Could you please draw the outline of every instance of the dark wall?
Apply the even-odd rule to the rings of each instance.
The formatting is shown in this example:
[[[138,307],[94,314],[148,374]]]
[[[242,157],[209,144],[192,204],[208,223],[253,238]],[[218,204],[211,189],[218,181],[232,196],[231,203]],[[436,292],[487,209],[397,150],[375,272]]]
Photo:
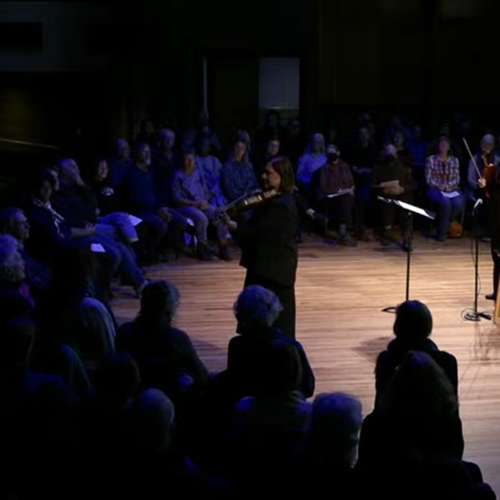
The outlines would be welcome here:
[[[457,108],[495,127],[500,103],[495,76],[496,25],[499,8],[494,0],[257,0],[251,2],[176,0],[162,1],[144,0],[134,6],[127,2],[104,4],[90,1],[87,13],[83,3],[62,2],[64,10],[54,10],[54,3],[43,33],[45,54],[18,52],[19,57],[0,55],[0,136],[66,146],[76,143],[105,145],[118,135],[133,135],[138,120],[148,116],[160,121],[174,121],[180,129],[189,125],[201,104],[201,61],[203,56],[209,57],[211,114],[225,135],[237,127],[239,122],[249,120],[254,128],[258,122],[256,61],[262,56],[292,56],[301,58],[301,110],[306,130],[323,127],[331,115],[365,109],[398,111],[431,126]],[[24,13],[29,21],[29,10],[45,2],[25,3]],[[0,5],[0,22],[10,15]],[[33,11],[32,18],[43,18]]]

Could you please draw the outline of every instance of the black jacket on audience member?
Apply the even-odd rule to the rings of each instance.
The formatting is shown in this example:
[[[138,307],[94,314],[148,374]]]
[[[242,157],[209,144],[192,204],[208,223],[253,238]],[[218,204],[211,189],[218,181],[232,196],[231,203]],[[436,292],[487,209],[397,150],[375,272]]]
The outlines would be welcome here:
[[[86,185],[83,186],[77,186],[69,187],[61,186],[60,190],[54,194],[53,199],[54,208],[63,216],[70,227],[80,228],[85,226],[85,222],[95,224],[97,221],[97,201],[91,189]]]
[[[406,354],[411,350],[422,351],[431,356],[434,360],[443,370],[448,377],[453,387],[455,394],[458,394],[458,367],[456,358],[452,354],[439,350],[436,344],[428,338],[418,343],[414,343],[410,345],[397,338],[389,343],[387,350],[381,352],[378,357],[375,370],[376,380],[376,399],[377,401],[388,385],[397,367],[401,362]]]
[[[278,339],[283,341],[295,347],[301,360],[302,376],[299,388],[305,398],[312,397],[315,387],[315,377],[304,349],[301,343],[283,334],[279,329],[273,328],[266,328],[258,331],[253,331],[249,333],[236,336],[230,340],[228,348],[228,374],[231,380],[231,384],[235,384],[236,391],[240,392],[241,396],[251,396],[257,394],[259,389],[256,385],[255,371],[262,353],[266,349],[270,341]]]
[[[102,216],[117,212],[121,212],[119,201],[114,189],[109,186],[108,182],[104,181],[91,180],[89,184],[97,201],[97,205],[99,209],[99,215]]]

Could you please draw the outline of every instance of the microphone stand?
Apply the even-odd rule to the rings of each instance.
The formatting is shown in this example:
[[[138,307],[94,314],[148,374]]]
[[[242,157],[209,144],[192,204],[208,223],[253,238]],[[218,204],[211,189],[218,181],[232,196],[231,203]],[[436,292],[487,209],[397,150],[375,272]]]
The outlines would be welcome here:
[[[472,212],[474,227],[474,274],[475,278],[474,291],[474,306],[473,311],[469,312],[464,315],[464,320],[477,322],[481,321],[481,318],[488,320],[492,320],[492,315],[487,312],[478,312],[479,278],[479,227],[478,210],[483,201],[479,199],[473,209]]]

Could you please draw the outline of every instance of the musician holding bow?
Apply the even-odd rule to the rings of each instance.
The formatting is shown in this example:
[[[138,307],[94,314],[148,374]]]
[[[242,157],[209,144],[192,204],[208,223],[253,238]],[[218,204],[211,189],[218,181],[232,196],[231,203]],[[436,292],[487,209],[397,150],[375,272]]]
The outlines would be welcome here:
[[[260,285],[273,291],[281,301],[283,309],[275,324],[285,335],[295,338],[295,284],[298,256],[296,239],[297,227],[297,211],[293,193],[295,186],[293,170],[289,160],[284,157],[278,157],[266,165],[262,178],[265,190],[275,190],[277,195],[265,198],[263,202],[255,207],[249,219],[240,218],[238,222],[232,221],[226,213],[221,218],[227,225],[242,248],[240,265],[247,270],[244,287],[251,285]]]

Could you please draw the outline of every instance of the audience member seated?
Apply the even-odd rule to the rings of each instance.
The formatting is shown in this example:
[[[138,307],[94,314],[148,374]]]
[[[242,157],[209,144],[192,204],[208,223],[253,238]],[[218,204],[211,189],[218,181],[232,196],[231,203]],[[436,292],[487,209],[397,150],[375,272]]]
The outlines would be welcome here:
[[[335,227],[338,231],[340,236],[340,243],[348,246],[352,246],[356,245],[356,240],[352,239],[348,233],[353,227],[353,216],[355,201],[354,193],[355,189],[353,176],[351,171],[349,165],[340,159],[340,152],[335,145],[329,145],[326,150],[327,156],[327,163],[314,173],[312,180],[312,186],[315,192],[315,199],[321,205],[317,208],[326,212],[330,225]]]
[[[411,167],[413,163],[413,160],[409,151],[407,147],[407,141],[408,139],[406,133],[402,129],[398,129],[393,132],[390,138],[389,143],[394,145],[396,149],[397,153],[397,158],[403,165],[407,167]]]
[[[35,324],[30,316],[1,315],[0,322],[0,397],[2,403],[0,413],[0,432],[2,471],[2,496],[9,498],[66,498],[71,484],[77,480],[75,470],[79,437],[73,424],[77,400],[63,381],[56,377],[43,374],[31,369],[31,354],[35,340]]]
[[[443,242],[447,237],[450,224],[464,209],[465,200],[460,188],[460,168],[458,159],[450,153],[450,142],[448,138],[442,137],[438,143],[438,147],[437,154],[428,157],[426,163],[425,174],[427,186],[426,196],[437,210],[437,225],[436,240]]]
[[[186,333],[174,327],[174,321],[179,302],[179,293],[175,285],[166,281],[158,281],[147,284],[141,299],[141,308],[139,314],[135,320],[124,324],[119,328],[117,336],[117,350],[130,353],[139,365],[143,381],[144,387],[159,387],[177,402],[191,388],[199,388],[207,382],[208,373]]]
[[[92,200],[97,206],[99,216],[97,220],[98,223],[113,226],[117,231],[122,240],[131,246],[139,242],[139,237],[134,225],[131,221],[130,216],[122,211],[119,200],[115,193],[115,190],[109,185],[108,178],[109,171],[107,161],[102,157],[97,156],[93,161],[91,165],[90,179],[88,183],[94,195],[95,201]]]
[[[198,150],[196,158],[196,164],[203,174],[209,194],[209,202],[212,207],[222,207],[226,205],[227,201],[222,192],[221,181],[222,164],[218,158],[211,153],[210,141],[204,138],[198,146]]]
[[[360,439],[356,482],[359,487],[360,498],[372,497],[393,499],[400,498],[403,492],[405,498],[415,499],[428,498],[436,499],[449,498],[493,498],[482,495],[491,491],[488,486],[483,484],[479,468],[461,460],[464,446],[461,423],[458,414],[458,400],[451,383],[442,368],[427,354],[421,351],[409,351],[402,357],[401,362],[375,410],[364,419]]]
[[[119,191],[121,187],[121,185],[133,163],[130,152],[130,146],[126,139],[121,138],[116,141],[114,157],[109,161],[109,183],[112,188]]]
[[[342,393],[319,394],[314,400],[312,418],[306,444],[296,471],[300,483],[299,490],[301,494],[317,498],[321,497],[333,485],[335,497],[340,498],[355,498],[355,486],[354,467],[356,462],[359,437],[363,419],[361,403],[355,397]]]
[[[158,138],[158,148],[155,155],[152,159],[152,163],[155,173],[157,189],[157,202],[163,206],[169,206],[171,199],[171,182],[176,169],[178,168],[178,157],[175,148],[176,135],[174,131],[169,129],[164,128],[159,131]]]
[[[154,123],[150,118],[146,118],[141,121],[138,134],[135,138],[135,143],[140,143],[144,142],[148,144],[154,155],[157,145],[157,141],[156,128]]]
[[[18,247],[18,244],[15,238],[7,234],[0,234],[0,317],[6,314],[16,314],[21,315],[33,313],[35,305],[28,286],[24,281],[26,276],[25,269],[25,264]]]
[[[74,160],[64,159],[59,162],[59,173],[61,186],[59,190],[54,196],[54,205],[58,211],[72,227],[90,230],[92,242],[100,244],[104,249],[106,253],[111,255],[113,260],[118,262],[118,272],[128,284],[132,285],[138,297],[146,283],[143,273],[137,265],[135,256],[130,248],[125,244],[121,242],[117,227],[122,227],[123,216],[117,216],[116,220],[113,214],[103,219],[106,223],[99,221],[97,203],[91,190],[82,180],[78,166]],[[127,232],[129,238],[135,237]],[[115,225],[109,225],[112,221]]]
[[[286,144],[282,145],[283,150],[289,158],[295,171],[296,171],[298,161],[303,152],[305,141],[302,131],[300,120],[296,118],[293,118],[288,121],[287,132],[288,140]]]
[[[410,169],[399,161],[397,157],[397,150],[393,145],[389,144],[384,149],[382,162],[375,166],[372,175],[372,187],[375,195],[379,195],[386,198],[412,203],[415,186]],[[388,244],[390,240],[389,232],[398,217],[401,231],[403,234],[403,247],[408,250],[409,242],[409,233],[412,229],[411,221],[405,212],[394,205],[382,202],[378,203],[382,220],[381,237],[383,244]]]
[[[325,143],[323,135],[317,133],[312,136],[310,143],[305,154],[300,157],[298,164],[296,178],[298,186],[301,190],[308,195],[310,195],[309,186],[314,172],[323,166],[327,161],[325,153]]]
[[[356,237],[361,238],[365,237],[367,219],[369,219],[368,209],[371,198],[371,180],[373,169],[378,160],[379,155],[373,139],[367,126],[360,127],[352,145],[346,156],[351,167],[356,188]]]
[[[44,343],[67,344],[73,348],[80,358],[90,376],[104,359],[115,350],[115,321],[109,310],[99,301],[91,296],[89,286],[91,278],[92,256],[89,250],[77,248],[70,248],[60,255],[54,267],[50,307],[48,308],[46,325],[44,331]]]
[[[429,338],[432,332],[433,324],[433,319],[430,311],[425,304],[418,301],[406,301],[397,307],[393,331],[396,338],[390,342],[386,350],[382,351],[378,357],[375,371],[376,379],[376,405],[378,404],[402,360],[408,351],[422,351],[428,354],[444,371],[452,385],[455,395],[458,395],[458,371],[456,357],[444,351],[440,351],[435,343]]]
[[[181,167],[175,172],[172,183],[172,193],[173,201],[182,215],[193,221],[196,229],[197,245],[197,255],[203,260],[211,260],[212,256],[208,247],[208,227],[210,223],[216,228],[219,248],[219,257],[224,260],[231,260],[228,248],[229,233],[227,227],[219,218],[217,208],[209,203],[210,196],[203,173],[196,165],[195,154],[193,150],[188,150],[183,153]]]
[[[149,145],[143,142],[136,145],[134,149],[134,162],[124,182],[124,190],[127,207],[131,213],[142,219],[147,231],[145,245],[149,259],[155,259],[164,255],[166,249],[168,232],[172,232],[171,236],[182,239],[184,231],[190,231],[190,227],[186,219],[177,212],[160,203],[157,189],[155,171],[151,164],[151,151]]]
[[[273,339],[268,342],[266,349],[261,352],[254,370],[256,389],[256,395],[244,398],[236,404],[233,430],[230,442],[229,466],[236,483],[236,491],[254,492],[256,494],[264,488],[272,496],[291,486],[287,480],[303,449],[312,412],[312,405],[306,401],[299,388],[301,377],[301,360],[295,347],[285,340]]]
[[[215,131],[210,128],[208,113],[204,110],[201,110],[196,119],[195,127],[188,129],[185,133],[182,139],[182,150],[189,149],[193,149],[205,138],[209,140],[213,152],[218,155],[222,152],[222,147],[219,139]]]
[[[276,139],[285,145],[288,141],[288,130],[281,123],[281,118],[280,113],[276,110],[269,110],[265,117],[264,126],[257,132],[256,143],[256,150],[260,155],[265,149],[271,139]]]
[[[8,208],[0,210],[0,233],[9,234],[16,239],[18,248],[25,265],[25,278],[24,280],[29,287],[31,293],[37,302],[42,299],[48,290],[50,283],[51,276],[48,268],[33,259],[29,254],[25,246],[30,234],[30,226],[26,217],[21,209],[15,208]]]
[[[267,164],[281,155],[280,152],[281,144],[279,138],[270,138],[266,144],[265,149],[262,154],[257,160],[255,166],[255,173],[257,178],[261,177],[264,171]]]
[[[258,382],[255,374],[256,362],[267,348],[270,341],[276,339],[285,341],[296,348],[301,360],[302,374],[299,388],[305,398],[309,397],[314,393],[315,378],[302,345],[297,341],[286,336],[280,331],[274,328],[273,325],[281,312],[282,308],[278,298],[273,292],[257,285],[253,285],[245,288],[240,294],[234,306],[234,311],[238,324],[238,335],[230,340],[228,348],[228,354],[227,373],[237,393],[241,396],[249,396],[255,394]]]
[[[244,142],[238,140],[234,146],[231,157],[227,160],[222,169],[221,178],[221,183],[224,194],[229,202],[233,201],[248,193],[258,189],[258,185],[253,166],[245,156],[247,152],[247,148]]]

